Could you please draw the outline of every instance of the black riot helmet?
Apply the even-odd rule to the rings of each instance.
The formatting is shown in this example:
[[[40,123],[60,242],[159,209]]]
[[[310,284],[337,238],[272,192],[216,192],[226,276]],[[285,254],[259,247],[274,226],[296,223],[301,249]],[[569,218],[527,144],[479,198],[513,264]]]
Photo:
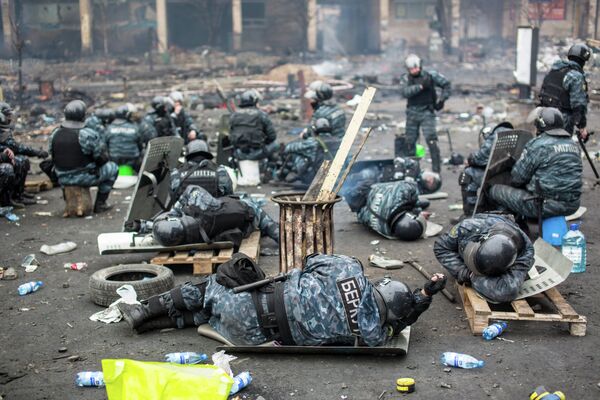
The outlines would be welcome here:
[[[323,134],[331,134],[332,130],[331,126],[328,119],[324,118],[320,118],[315,121],[314,127],[313,125],[312,129],[313,127],[313,132],[318,135]]]
[[[404,241],[413,241],[422,237],[426,227],[426,220],[422,217],[406,211],[400,213],[392,219],[391,226],[393,232],[393,236]]]
[[[121,106],[116,109],[114,113],[116,119],[117,118],[127,120],[131,120],[131,119],[133,115],[136,111],[136,109],[134,105],[130,103]]]
[[[439,174],[431,171],[423,171],[417,179],[417,184],[418,182],[419,189],[422,194],[430,194],[435,192],[441,188],[442,183],[441,178]]]
[[[87,107],[85,103],[81,100],[73,100],[66,105],[64,109],[64,115],[66,120],[71,121],[81,122],[85,121]]]
[[[12,121],[13,110],[12,108],[8,103],[4,102],[0,102],[0,126],[9,126]]]
[[[116,117],[116,111],[110,108],[104,108],[102,109],[98,109],[94,111],[94,115],[100,119],[104,125],[107,125],[113,122]]]
[[[164,246],[175,246],[183,244],[201,242],[198,226],[198,221],[192,217],[185,215],[181,217],[170,217],[164,214],[156,218],[152,227],[152,234],[155,241]]]
[[[564,129],[564,122],[562,114],[557,108],[549,107],[545,107],[536,109],[537,115],[534,121],[535,126],[539,132],[545,132],[556,129]]]
[[[387,325],[395,326],[398,322],[404,318],[413,310],[414,304],[414,296],[410,289],[405,283],[387,278],[383,278],[372,283],[375,290],[375,296],[380,315],[380,323],[382,326]]]
[[[584,44],[576,44],[571,46],[567,54],[567,58],[578,63],[582,68],[586,62],[590,59],[591,53],[589,48]]]
[[[316,100],[318,102],[329,100],[333,97],[333,89],[330,84],[320,81],[316,81],[309,86],[309,90],[305,93],[305,97],[312,100]]]
[[[204,159],[212,159],[213,155],[209,151],[207,142],[203,140],[196,139],[189,142],[186,147],[186,158],[189,159],[194,158],[200,156]]]
[[[161,116],[165,115],[167,111],[167,104],[164,97],[162,96],[156,96],[152,99],[151,104],[151,106],[156,113]]]
[[[503,222],[497,222],[479,242],[469,242],[463,251],[463,259],[467,267],[474,273],[479,275],[494,276],[499,276],[506,272],[514,263],[518,255],[522,250],[524,246],[524,240],[520,231],[510,224]]]
[[[244,92],[240,95],[239,102],[239,106],[243,108],[244,107],[251,107],[256,106],[256,105],[260,99],[260,97],[257,91],[253,89]]]

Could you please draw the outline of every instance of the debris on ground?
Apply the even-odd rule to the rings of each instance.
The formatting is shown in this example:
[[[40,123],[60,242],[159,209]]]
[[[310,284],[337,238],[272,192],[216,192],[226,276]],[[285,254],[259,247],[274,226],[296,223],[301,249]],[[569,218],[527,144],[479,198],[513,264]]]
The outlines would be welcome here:
[[[40,251],[41,252],[47,255],[53,255],[70,252],[77,248],[77,244],[74,242],[69,241],[58,244],[50,246],[45,244],[41,246]]]

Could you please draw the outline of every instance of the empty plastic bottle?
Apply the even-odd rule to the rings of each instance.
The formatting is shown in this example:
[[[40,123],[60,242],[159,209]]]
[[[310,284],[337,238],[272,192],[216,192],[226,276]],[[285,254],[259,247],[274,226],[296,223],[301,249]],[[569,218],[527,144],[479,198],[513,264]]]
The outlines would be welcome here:
[[[586,240],[584,235],[579,229],[579,224],[574,223],[570,225],[570,230],[563,236],[562,247],[562,254],[573,262],[572,273],[578,273],[585,272],[586,268]]]
[[[23,296],[36,291],[41,287],[43,286],[43,282],[41,281],[33,281],[21,285],[18,287],[18,291],[19,295]]]
[[[252,377],[248,371],[243,371],[245,372],[242,372],[238,375],[234,377],[234,382],[232,386],[230,391],[230,395],[232,395],[238,392],[249,385],[252,381]]]
[[[64,263],[64,269],[69,269],[79,271],[85,270],[88,266],[89,265],[85,262],[77,262],[75,263]]]
[[[484,361],[480,361],[469,355],[459,353],[451,352],[444,352],[441,357],[441,362],[446,365],[451,367],[455,367],[468,369],[475,368],[479,368],[484,366]]]
[[[170,353],[165,355],[166,362],[182,364],[197,364],[205,361],[209,358],[206,354],[193,352],[180,352],[176,353]]]
[[[76,380],[76,385],[82,387],[101,387],[106,385],[103,378],[103,371],[85,371],[77,373]]]
[[[492,324],[487,327],[483,330],[482,335],[485,340],[491,340],[500,335],[507,327],[507,323],[503,321],[499,321],[497,322]]]

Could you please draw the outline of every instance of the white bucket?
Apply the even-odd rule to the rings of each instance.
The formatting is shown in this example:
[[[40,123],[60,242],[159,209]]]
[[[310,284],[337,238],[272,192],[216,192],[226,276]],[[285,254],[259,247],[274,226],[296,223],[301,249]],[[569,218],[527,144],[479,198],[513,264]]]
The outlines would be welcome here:
[[[237,183],[241,186],[256,186],[260,184],[260,180],[259,161],[255,160],[240,160],[238,163],[241,174],[239,175]]]

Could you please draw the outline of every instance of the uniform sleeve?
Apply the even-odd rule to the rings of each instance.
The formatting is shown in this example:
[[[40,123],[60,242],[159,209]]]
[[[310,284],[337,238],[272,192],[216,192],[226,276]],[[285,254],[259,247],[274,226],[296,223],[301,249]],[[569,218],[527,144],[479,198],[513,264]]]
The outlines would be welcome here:
[[[52,146],[53,140],[53,139],[57,130],[58,129],[54,129],[52,132],[48,141],[48,152],[50,157],[53,157],[52,151],[53,145]],[[1,147],[0,149],[1,151]]]
[[[18,142],[14,138],[11,133],[9,138],[4,142],[4,145],[12,150],[16,154],[14,155],[36,156],[39,154],[39,151],[31,147]]]
[[[406,98],[410,98],[420,93],[423,89],[420,84],[410,85],[409,83],[407,74],[405,74],[401,77],[400,84],[400,91],[402,96]]]
[[[468,159],[469,165],[473,166],[484,167],[487,165],[491,152],[494,141],[496,135],[491,134],[487,137],[481,147],[476,151],[471,154]]]
[[[441,95],[441,101],[445,101],[450,97],[451,93],[451,82],[443,75],[436,71],[429,71],[430,74],[434,82],[435,86],[442,88]]]
[[[97,161],[103,162],[108,160],[106,149],[106,145],[100,136],[99,133],[89,128],[84,128],[80,131],[79,138],[79,143],[84,154],[90,155]]]
[[[138,148],[141,152],[144,146],[144,136],[142,132],[141,127],[139,124],[133,123],[135,124],[133,124],[136,130],[136,143],[138,147]]]
[[[289,143],[285,146],[284,150],[284,154],[288,154],[295,153],[303,154],[308,151],[315,148],[318,144],[314,138],[308,138],[303,140],[296,140]]]
[[[265,143],[268,144],[272,143],[276,140],[277,136],[277,134],[272,122],[265,112],[261,112],[261,118],[263,126],[264,134],[265,132],[266,138]]]
[[[157,137],[157,132],[150,118],[151,117],[145,116],[142,121],[140,125],[140,129],[142,137],[145,143],[146,143],[152,139]]]
[[[533,140],[526,145],[519,159],[513,167],[511,173],[512,185],[519,187],[523,186],[530,182],[535,172],[543,158],[539,153],[540,152],[535,145],[537,141]]]
[[[229,175],[224,167],[220,166],[217,170],[218,188],[219,193],[221,196],[225,196],[233,194],[233,183]]]
[[[586,127],[587,119],[586,120],[588,102],[587,85],[584,75],[580,71],[570,70],[565,76],[563,83],[564,87],[569,93],[570,105],[574,115],[574,122],[577,127],[582,129]]]
[[[454,226],[448,233],[446,233],[439,237],[434,244],[434,253],[438,261],[460,284],[464,283],[470,272],[466,266],[462,258],[459,253],[458,236],[458,231],[459,225]]]

